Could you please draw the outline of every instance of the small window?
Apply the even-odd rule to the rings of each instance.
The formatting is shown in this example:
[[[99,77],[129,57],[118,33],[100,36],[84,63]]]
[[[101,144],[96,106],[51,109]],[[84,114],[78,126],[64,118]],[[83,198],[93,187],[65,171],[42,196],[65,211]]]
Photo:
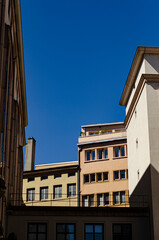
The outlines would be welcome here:
[[[103,175],[103,181],[108,181],[108,172],[104,172]]]
[[[102,240],[104,239],[104,235],[103,224],[85,224],[85,240]]]
[[[104,205],[109,205],[109,193],[105,193],[104,196]]]
[[[94,174],[90,174],[90,182],[95,182],[95,174],[93,173]]]
[[[71,240],[75,240],[75,224],[71,224],[67,223],[68,224],[61,223],[63,224],[59,223],[57,224],[56,225],[56,230],[57,228],[56,235],[56,240],[67,240],[67,239]]]
[[[98,159],[102,159],[103,150],[101,149],[99,150],[98,151]]]
[[[84,196],[83,195],[82,200],[83,207],[88,207],[88,196]]]
[[[47,200],[48,198],[48,187],[41,187],[40,190],[40,200]]]
[[[92,160],[95,160],[95,151],[94,150],[91,152],[92,156]]]
[[[122,204],[126,202],[125,199],[125,191],[121,191],[120,194],[120,203]]]
[[[75,176],[75,172],[69,172],[68,174],[68,178],[69,177]]]
[[[28,180],[28,182],[30,182],[35,180],[34,177],[29,177]]]
[[[89,161],[91,156],[91,152],[89,151],[87,151],[86,154],[86,160]]]
[[[125,170],[120,170],[120,179],[125,179],[126,177],[126,175]]]
[[[119,157],[119,147],[116,147],[114,150],[114,155],[115,157]]]
[[[38,239],[47,240],[47,227],[46,223],[28,223],[28,240]]]
[[[119,204],[119,192],[114,192],[113,195],[113,204]]]
[[[48,178],[48,176],[46,174],[45,176],[41,176],[41,181],[49,179]]]
[[[114,171],[114,180],[118,180],[119,178],[119,171]]]
[[[54,174],[54,179],[59,178],[61,178],[61,174],[57,173],[59,174]]]
[[[35,199],[35,188],[31,188],[33,189],[27,189],[27,201],[34,201]]]
[[[67,187],[67,197],[71,197],[76,196],[76,184],[68,184]]]
[[[121,147],[120,148],[120,154],[121,156],[125,156],[125,147],[123,146]]]
[[[113,240],[119,240],[117,239],[128,240],[132,240],[132,226],[133,225],[129,224],[115,223],[117,224],[113,224]]]
[[[57,185],[59,186],[54,186],[53,189],[54,190],[53,197],[55,199],[62,198],[62,185]]]
[[[102,173],[97,173],[97,182],[103,181],[102,180]]]
[[[97,206],[103,206],[103,194],[97,194]]]
[[[89,205],[90,207],[94,207],[94,195],[89,195]]]
[[[108,157],[108,149],[104,149],[104,158],[107,159]]]
[[[84,176],[84,183],[89,183],[89,175],[87,174],[85,175]]]

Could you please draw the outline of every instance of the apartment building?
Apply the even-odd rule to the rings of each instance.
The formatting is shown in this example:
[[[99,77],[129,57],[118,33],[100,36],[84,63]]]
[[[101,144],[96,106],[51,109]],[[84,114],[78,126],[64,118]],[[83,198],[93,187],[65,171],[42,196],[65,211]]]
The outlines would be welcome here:
[[[80,175],[79,192],[80,190],[80,206],[89,207],[98,206],[129,206],[128,195],[128,173],[127,150],[127,140],[125,127],[123,122],[117,122],[115,123],[84,125],[81,128],[81,135],[78,140],[79,161]]]
[[[135,54],[124,89],[119,104],[126,107],[126,112],[125,125],[127,130],[127,134],[129,154],[128,162],[129,174],[129,184],[130,200],[134,199],[134,195],[142,194],[147,197],[150,208],[151,239],[159,240],[159,230],[158,226],[159,220],[159,191],[158,187],[159,177],[159,109],[159,47],[138,47]]]
[[[0,238],[6,239],[6,225],[7,227],[6,210],[9,205],[18,205],[21,203],[22,193],[23,155],[23,147],[25,144],[25,128],[27,125],[27,116],[26,93],[25,86],[24,65],[23,54],[22,31],[21,21],[20,0],[1,0],[0,3],[0,105],[0,176]]]

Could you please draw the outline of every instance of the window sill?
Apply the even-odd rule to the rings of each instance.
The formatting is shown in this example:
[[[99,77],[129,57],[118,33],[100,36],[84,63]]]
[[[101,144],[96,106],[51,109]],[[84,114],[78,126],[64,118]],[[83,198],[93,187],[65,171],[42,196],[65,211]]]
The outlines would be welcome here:
[[[104,159],[100,159],[92,160],[85,160],[84,163],[89,163],[103,161],[108,161],[110,159],[108,158]]]
[[[127,158],[127,156],[122,156],[118,157],[113,157],[113,160],[120,159]]]

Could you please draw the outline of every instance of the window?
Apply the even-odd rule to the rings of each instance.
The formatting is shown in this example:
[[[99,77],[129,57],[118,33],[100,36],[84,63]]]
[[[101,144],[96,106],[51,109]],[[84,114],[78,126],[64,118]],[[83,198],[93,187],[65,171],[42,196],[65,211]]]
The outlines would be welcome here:
[[[113,204],[119,204],[119,192],[114,192],[113,195]]]
[[[108,181],[108,172],[103,172],[103,181]]]
[[[71,197],[76,196],[76,184],[68,184],[67,187],[67,197]]]
[[[103,206],[103,194],[97,194],[97,206]]]
[[[47,227],[46,223],[28,223],[28,240],[35,240],[33,239],[38,240],[36,239],[43,240],[47,240]]]
[[[44,180],[48,179],[48,176],[46,174],[45,176],[41,176],[41,181]]]
[[[95,174],[93,173],[94,174],[90,174],[90,182],[95,182]]]
[[[121,191],[120,194],[120,202],[121,204],[126,203],[125,198],[125,191]]]
[[[92,152],[88,151],[86,153],[86,160],[89,161],[90,159],[91,153]]]
[[[88,196],[86,195],[87,196],[83,196],[82,199],[83,207],[88,207]]]
[[[56,225],[56,230],[57,228],[56,235],[56,240],[75,240],[75,224],[63,224],[59,223],[57,224]]]
[[[108,157],[108,149],[104,149],[104,158],[107,159]]]
[[[85,240],[103,240],[104,238],[103,224],[85,224]]]
[[[98,151],[98,159],[102,159],[103,150],[101,149],[99,150]]]
[[[68,174],[68,178],[69,177],[75,176],[75,172],[69,172]]]
[[[54,196],[53,194],[54,199],[61,198],[62,198],[62,185],[60,185],[52,187],[54,188]]]
[[[125,170],[120,170],[120,179],[125,179],[126,177],[126,175]]]
[[[119,171],[114,171],[114,180],[118,180],[119,178]]]
[[[121,157],[125,156],[125,146],[121,146],[119,147],[115,147],[114,150],[114,157]]]
[[[90,207],[94,207],[94,195],[89,195],[89,205]]]
[[[34,201],[35,199],[35,188],[31,188],[33,189],[27,189],[27,201]]]
[[[97,173],[97,182],[102,181],[102,173]]]
[[[54,174],[54,179],[59,178],[61,178],[61,174],[57,173],[59,174]]]
[[[29,177],[28,180],[28,182],[34,181],[34,177]]]
[[[48,198],[48,187],[41,187],[40,190],[40,200],[47,200]]]
[[[113,240],[132,240],[132,225],[130,224],[121,224],[121,223],[119,224],[115,223],[117,224],[113,224]]]
[[[92,160],[95,160],[95,151],[94,150],[90,153],[92,153]]]
[[[105,193],[104,196],[104,205],[109,205],[109,193]]]
[[[84,183],[88,183],[89,181],[89,175],[87,174],[85,175],[84,176]]]

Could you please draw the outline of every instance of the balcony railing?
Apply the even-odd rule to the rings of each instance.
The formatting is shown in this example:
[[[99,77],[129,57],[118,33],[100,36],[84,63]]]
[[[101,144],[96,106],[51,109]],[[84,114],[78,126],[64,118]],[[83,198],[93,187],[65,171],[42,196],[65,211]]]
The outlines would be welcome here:
[[[78,207],[79,205],[82,207],[147,207],[149,206],[148,201],[148,196],[144,195],[137,195],[133,196],[130,200],[128,195],[125,195],[125,198],[120,199],[120,198],[113,199],[113,194],[109,194],[109,200],[108,198],[104,199],[99,199],[97,198],[91,199],[88,197],[93,195],[87,195],[87,199],[86,197],[84,201],[84,196],[79,196],[77,195],[68,197],[67,194],[60,194],[60,196],[55,196],[51,193],[46,194],[46,195],[41,197],[40,193],[35,193],[31,195],[27,196],[26,192],[22,194],[22,198],[19,199],[19,193],[15,194],[11,194],[10,200],[10,204],[12,205],[16,205],[37,206],[59,206]],[[79,201],[80,198],[80,203]]]

